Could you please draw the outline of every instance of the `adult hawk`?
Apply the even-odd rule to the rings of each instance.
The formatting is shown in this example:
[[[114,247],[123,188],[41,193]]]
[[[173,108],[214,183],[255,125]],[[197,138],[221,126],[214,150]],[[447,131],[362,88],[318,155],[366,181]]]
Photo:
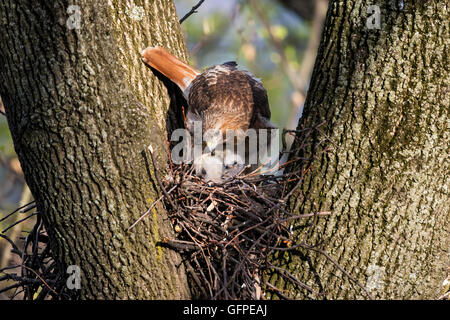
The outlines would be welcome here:
[[[239,134],[246,133],[250,128],[258,132],[262,129],[272,129],[276,128],[270,121],[271,115],[266,91],[260,80],[248,71],[238,70],[236,62],[230,62],[210,67],[200,72],[180,60],[163,48],[159,47],[149,47],[141,52],[143,61],[167,77],[180,87],[188,104],[188,110],[186,115],[187,129],[193,135],[195,122],[201,122],[202,132],[219,132],[203,138],[208,151],[199,158],[193,160],[198,174],[205,174],[205,180],[220,182],[226,176],[232,176],[238,172],[248,160],[248,150],[246,150],[246,159],[242,159],[235,151],[230,151],[234,156],[213,153],[217,146],[227,141],[227,131],[231,130],[238,133],[235,139],[239,139]],[[249,147],[247,138],[246,149]]]

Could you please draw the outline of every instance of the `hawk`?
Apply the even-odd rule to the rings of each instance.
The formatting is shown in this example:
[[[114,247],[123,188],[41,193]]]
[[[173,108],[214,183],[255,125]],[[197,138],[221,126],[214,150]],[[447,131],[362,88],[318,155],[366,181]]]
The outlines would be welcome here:
[[[248,160],[248,153],[246,149],[246,159],[242,159],[235,151],[226,149],[224,154],[213,153],[218,145],[227,142],[227,132],[231,131],[238,132],[237,137],[233,137],[234,143],[250,129],[273,129],[277,127],[270,122],[271,114],[266,90],[260,81],[250,72],[238,69],[236,62],[228,62],[210,67],[201,72],[188,65],[161,47],[148,47],[141,52],[143,61],[147,64],[161,73],[177,85],[181,90],[188,104],[186,119],[187,130],[193,135],[195,122],[201,122],[202,133],[211,132],[217,133],[204,138],[207,151],[200,158],[194,159],[194,164],[197,174],[205,176],[205,180],[210,180],[214,182],[221,182],[225,176],[233,176],[241,170]]]

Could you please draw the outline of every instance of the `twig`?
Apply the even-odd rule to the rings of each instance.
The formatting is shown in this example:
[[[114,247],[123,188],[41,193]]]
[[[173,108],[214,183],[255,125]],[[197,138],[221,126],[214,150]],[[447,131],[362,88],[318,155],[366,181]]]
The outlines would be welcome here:
[[[0,234],[0,237],[4,239],[9,242],[13,249],[16,253],[20,253],[21,255],[21,251],[20,250],[12,240],[8,237],[6,235]],[[2,268],[0,271],[3,270]]]
[[[139,218],[127,229],[130,230],[139,222],[145,217],[149,214],[154,207],[164,196],[165,195],[163,195],[158,198],[158,199],[154,201],[148,210]],[[167,193],[169,194],[177,187],[175,186],[174,185]]]
[[[5,220],[17,212],[18,212],[22,209],[25,208],[31,204],[32,204],[36,201],[31,201],[31,202],[24,205],[16,209],[1,219],[0,218],[0,222],[4,221]]]
[[[23,250],[19,250],[17,243],[6,235],[0,234],[0,238],[5,239],[11,244],[12,248],[11,252],[17,255],[21,259],[20,264],[5,267],[0,270],[5,276],[0,277],[0,284],[6,281],[15,281],[14,285],[1,289],[0,292],[16,289],[11,294],[11,299],[15,299],[19,294],[23,293],[23,299],[33,300],[36,299],[44,299],[50,294],[53,298],[70,297],[71,293],[65,292],[65,278],[61,276],[65,273],[59,264],[53,260],[50,249],[51,245],[48,240],[40,215],[35,211],[30,215],[16,222],[5,230],[17,225],[34,215],[38,215],[31,232],[30,232],[25,239],[23,246]],[[8,215],[4,219],[17,212],[26,212],[36,208],[34,201],[18,208]],[[5,272],[6,270],[20,268],[20,275]],[[61,290],[58,294],[57,290]],[[31,243],[31,248],[28,247]]]
[[[282,291],[282,290],[274,286],[268,282],[265,282],[264,285],[268,287],[269,290],[276,292],[277,295],[282,298],[286,300],[292,300],[292,299],[285,295]]]
[[[283,268],[278,267],[271,264],[269,267],[274,269],[280,272],[280,274],[286,277],[297,285],[313,294],[318,295],[316,296],[324,295],[320,292],[317,292],[311,287],[305,284],[299,280],[287,270]]]
[[[370,293],[369,293],[368,289],[361,284],[344,269],[327,253],[324,251],[315,247],[311,246],[304,245],[305,248],[310,250],[315,251],[325,256],[327,260],[328,260],[333,264],[342,272],[352,281],[363,290],[368,297],[372,300],[374,299]]]
[[[38,213],[36,212],[33,213],[28,216],[24,218],[19,220],[8,227],[1,232],[1,233],[5,233],[5,232],[13,227],[18,224],[30,218],[31,217],[36,215]]]
[[[197,12],[196,10],[200,7],[205,0],[201,0],[194,6],[193,6],[191,10],[184,16],[179,20],[180,25],[181,24],[189,17],[193,14]]]
[[[154,170],[155,177],[161,190],[163,194],[169,202],[173,208],[176,208],[177,207],[172,200],[172,199],[167,192],[164,187],[159,177],[157,170],[156,161],[154,157],[153,151],[153,147],[150,145],[149,144],[148,149],[150,153],[153,166]]]
[[[34,273],[42,282],[45,286],[57,296],[58,296],[58,293],[52,288],[51,288],[48,284],[36,271],[31,268],[28,267],[24,265],[21,267],[23,267],[28,270]]]

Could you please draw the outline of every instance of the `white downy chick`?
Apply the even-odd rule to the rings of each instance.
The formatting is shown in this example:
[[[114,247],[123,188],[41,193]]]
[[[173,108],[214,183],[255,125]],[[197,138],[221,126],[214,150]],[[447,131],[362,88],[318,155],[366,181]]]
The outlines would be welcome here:
[[[223,182],[222,176],[223,172],[223,161],[221,157],[212,155],[210,153],[206,153],[201,155],[201,156],[194,160],[194,166],[197,176],[204,176],[204,181],[209,182],[219,183]]]

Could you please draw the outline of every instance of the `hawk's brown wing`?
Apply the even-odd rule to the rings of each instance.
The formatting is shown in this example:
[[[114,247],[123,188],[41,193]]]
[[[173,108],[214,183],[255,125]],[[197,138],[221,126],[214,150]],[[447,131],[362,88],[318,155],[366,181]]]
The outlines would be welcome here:
[[[194,119],[203,121],[203,128],[204,132],[209,129],[220,129],[224,134],[227,129],[235,130],[240,129],[245,131],[249,128],[255,126],[260,127],[264,119],[270,120],[270,111],[266,91],[259,80],[255,78],[252,74],[246,71],[237,70],[235,63],[225,63],[227,64],[217,65],[207,69],[193,80],[191,85],[188,89],[189,93],[188,103],[189,107],[189,113]]]
[[[250,127],[256,129],[268,128],[273,128],[277,127],[270,122],[271,114],[266,90],[259,79],[255,78],[252,74],[247,72],[251,86],[253,97],[254,104],[254,108],[252,118],[250,123]]]

